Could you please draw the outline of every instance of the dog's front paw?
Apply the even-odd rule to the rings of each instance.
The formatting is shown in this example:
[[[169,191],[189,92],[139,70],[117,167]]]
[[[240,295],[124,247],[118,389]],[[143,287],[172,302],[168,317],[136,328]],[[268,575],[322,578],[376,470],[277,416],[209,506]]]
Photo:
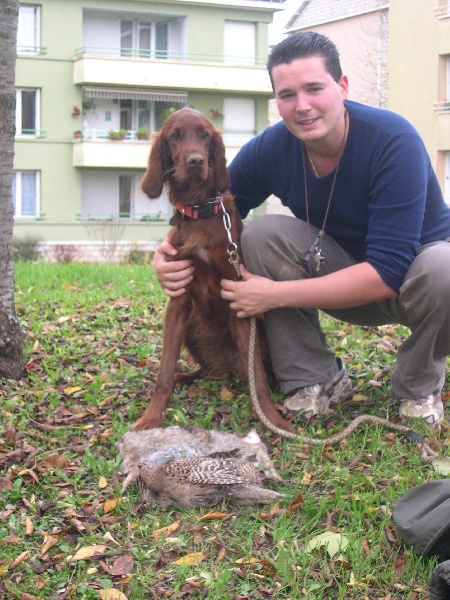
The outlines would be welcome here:
[[[162,427],[163,422],[163,418],[146,417],[145,414],[133,424],[130,429],[134,431],[139,431],[149,429],[153,429]]]

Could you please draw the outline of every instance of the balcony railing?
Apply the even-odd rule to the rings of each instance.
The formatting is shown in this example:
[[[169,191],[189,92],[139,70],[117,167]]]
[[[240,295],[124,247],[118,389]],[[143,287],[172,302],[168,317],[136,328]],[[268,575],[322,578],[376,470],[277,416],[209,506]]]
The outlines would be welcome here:
[[[43,55],[47,54],[47,49],[46,47],[34,46],[17,46],[16,50],[18,55],[23,57],[24,56],[28,56]]]
[[[150,50],[135,48],[105,47],[82,47],[75,50],[75,57],[80,57],[85,55],[127,58],[137,58],[176,61],[197,62],[207,62],[231,64],[244,65],[258,65],[265,66],[268,57],[252,57],[237,55],[220,55],[197,53],[193,53],[178,51]]]
[[[48,133],[44,130],[38,129],[17,129],[15,135],[16,138],[25,138],[30,139],[46,137],[46,133]]]
[[[242,146],[255,136],[255,132],[240,132],[226,131],[221,134],[225,145],[236,146]],[[93,128],[84,128],[83,130],[77,130],[74,134],[74,139],[87,140],[103,140],[110,139],[109,130]],[[123,139],[126,140],[143,141],[148,143],[148,140],[154,139],[157,134],[150,134],[150,138],[144,139],[138,137],[136,130],[128,130]]]
[[[450,8],[449,4],[446,2],[440,6],[435,8],[435,15],[437,18],[441,18],[450,17]]]
[[[446,101],[441,101],[434,103],[434,111],[438,113],[450,113],[450,100],[444,100]]]
[[[46,216],[46,213],[38,212],[34,212],[29,214],[24,214],[14,215],[14,220],[22,220],[20,221],[29,220],[27,221],[34,220],[38,221],[42,220],[45,220]]]
[[[76,219],[85,222],[106,222],[111,223],[119,221],[146,222],[158,222],[163,223],[170,219],[170,215],[159,212],[157,213],[145,213],[123,212],[118,213],[116,212],[81,212],[76,214]]]
[[[110,139],[110,130],[93,128],[85,128],[81,130],[77,130],[74,134],[74,139],[87,140],[101,140]],[[150,134],[149,138],[142,138],[138,137],[136,130],[128,130],[125,135],[122,139],[138,141],[144,141],[148,143],[148,140],[152,137]]]

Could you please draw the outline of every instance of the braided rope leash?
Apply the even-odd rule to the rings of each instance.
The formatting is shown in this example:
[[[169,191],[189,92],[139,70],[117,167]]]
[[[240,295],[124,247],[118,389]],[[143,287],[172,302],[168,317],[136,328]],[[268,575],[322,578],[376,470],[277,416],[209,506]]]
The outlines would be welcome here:
[[[269,430],[282,437],[293,440],[297,440],[314,445],[337,444],[345,439],[363,423],[375,423],[403,433],[411,441],[419,445],[423,460],[427,462],[431,462],[440,455],[432,449],[419,434],[405,426],[393,423],[385,419],[367,414],[358,416],[341,432],[325,439],[313,438],[281,429],[270,422],[262,411],[256,391],[256,387],[254,361],[256,341],[256,317],[250,317],[250,331],[248,365],[248,375],[250,395],[252,406],[260,422]],[[217,193],[223,214],[223,223],[228,239],[227,253],[230,265],[234,268],[236,281],[242,281],[243,277],[240,268],[238,245],[233,241],[231,233],[231,219],[225,208],[221,194]]]
[[[250,336],[249,349],[248,372],[249,385],[251,402],[258,418],[265,427],[274,433],[288,439],[295,440],[300,440],[304,443],[308,443],[312,445],[331,445],[339,443],[345,439],[362,424],[367,423],[373,423],[381,425],[393,430],[403,432],[408,439],[419,446],[424,462],[431,462],[439,456],[425,441],[421,436],[406,426],[393,423],[386,419],[366,414],[361,415],[355,418],[343,431],[324,439],[314,438],[297,433],[289,432],[274,425],[267,419],[260,406],[256,391],[254,360],[256,341],[256,317],[250,317]]]

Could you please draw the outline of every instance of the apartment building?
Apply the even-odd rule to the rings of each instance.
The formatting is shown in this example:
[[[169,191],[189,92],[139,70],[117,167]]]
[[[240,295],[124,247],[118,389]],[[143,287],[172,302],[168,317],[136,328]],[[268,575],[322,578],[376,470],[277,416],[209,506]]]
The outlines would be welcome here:
[[[108,240],[123,243],[155,243],[166,236],[171,209],[165,196],[151,202],[140,190],[140,182],[146,166],[153,136],[157,134],[168,114],[183,106],[192,106],[208,116],[223,134],[229,162],[244,143],[267,126],[271,86],[265,67],[268,50],[268,27],[275,11],[282,9],[282,0],[163,0],[41,0],[20,5],[16,72],[17,106],[14,176],[15,237],[34,236],[50,244],[72,244],[80,247],[94,247]]]
[[[404,116],[413,123],[423,138],[439,180],[446,202],[450,205],[450,0],[396,0],[390,4],[389,76],[389,98],[388,107]]]
[[[349,97],[353,100],[374,106],[386,107],[388,91],[387,86],[387,72],[389,29],[389,0],[318,0],[302,0],[285,26],[288,33],[313,30],[329,37],[338,47],[343,71],[349,78]]]

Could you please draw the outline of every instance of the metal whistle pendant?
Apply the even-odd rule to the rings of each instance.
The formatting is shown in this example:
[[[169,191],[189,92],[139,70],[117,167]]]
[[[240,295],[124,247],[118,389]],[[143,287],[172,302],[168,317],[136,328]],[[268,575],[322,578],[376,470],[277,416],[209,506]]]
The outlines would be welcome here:
[[[315,272],[320,271],[321,265],[325,259],[321,254],[321,249],[319,248],[323,235],[322,229],[319,234],[310,247],[305,255],[304,259],[308,263],[312,262],[312,266]]]
[[[315,267],[315,272],[319,272],[321,268],[321,264],[323,263],[325,259],[321,254],[321,253],[320,249],[316,249],[314,254],[313,255],[313,259]]]

